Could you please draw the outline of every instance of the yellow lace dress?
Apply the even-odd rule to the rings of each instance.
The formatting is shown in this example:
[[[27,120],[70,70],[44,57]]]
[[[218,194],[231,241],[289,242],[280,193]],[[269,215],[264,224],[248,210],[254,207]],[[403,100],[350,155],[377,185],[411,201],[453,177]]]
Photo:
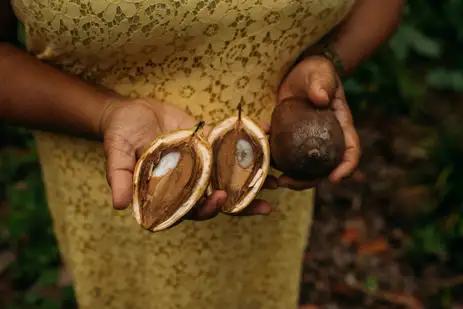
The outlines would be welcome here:
[[[354,0],[66,0],[12,0],[16,14],[25,27],[27,48],[37,57],[84,79],[111,88],[124,95],[135,97],[149,96],[178,105],[196,117],[213,124],[234,113],[241,96],[245,101],[244,112],[257,120],[269,120],[277,88],[282,77],[299,53],[326,33],[345,16]],[[312,206],[312,191],[294,192],[284,189],[261,194],[275,206],[275,211],[268,217],[232,217],[223,215],[206,222],[185,222],[168,231],[152,234],[137,225],[129,210],[120,212],[111,209],[110,192],[104,176],[104,159],[101,144],[71,137],[47,133],[37,133],[37,142],[49,204],[60,249],[73,277],[78,303],[81,308],[161,308],[289,309],[297,306],[301,260],[310,225]]]

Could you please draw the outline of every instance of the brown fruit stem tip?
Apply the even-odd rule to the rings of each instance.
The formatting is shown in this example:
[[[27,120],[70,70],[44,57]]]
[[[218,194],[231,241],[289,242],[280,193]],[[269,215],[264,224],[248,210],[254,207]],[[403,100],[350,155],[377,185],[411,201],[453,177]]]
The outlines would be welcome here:
[[[240,125],[241,121],[242,112],[242,108],[244,103],[244,101],[243,97],[241,97],[240,102],[239,102],[237,107],[238,111],[238,120],[236,124],[236,129],[238,129]]]
[[[242,108],[242,106],[244,102],[243,97],[242,96],[240,102],[239,102],[237,107],[238,111],[238,119],[241,120]]]
[[[196,126],[196,127],[192,135],[194,136],[198,131],[204,127],[205,123],[205,121],[200,121]]]

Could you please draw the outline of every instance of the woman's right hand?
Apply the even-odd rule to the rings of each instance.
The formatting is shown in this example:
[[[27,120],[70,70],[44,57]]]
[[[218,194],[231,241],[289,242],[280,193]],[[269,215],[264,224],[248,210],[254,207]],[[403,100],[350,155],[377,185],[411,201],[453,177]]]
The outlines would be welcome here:
[[[151,99],[119,99],[109,103],[102,114],[100,122],[100,132],[103,137],[106,160],[106,167],[107,179],[112,191],[113,208],[118,209],[124,209],[131,203],[133,186],[132,185],[134,168],[137,160],[144,150],[158,135],[177,130],[191,128],[198,122],[194,118],[181,109],[174,106]],[[190,211],[186,218],[194,220],[203,220],[216,216],[226,199],[226,191],[215,191]],[[240,215],[249,215],[266,214],[270,212],[270,206],[266,201],[256,200]],[[208,127],[204,131],[208,133]]]

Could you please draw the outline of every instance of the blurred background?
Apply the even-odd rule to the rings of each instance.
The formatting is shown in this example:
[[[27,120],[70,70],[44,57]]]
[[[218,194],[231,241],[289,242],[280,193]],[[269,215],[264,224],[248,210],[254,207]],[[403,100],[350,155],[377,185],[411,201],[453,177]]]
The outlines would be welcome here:
[[[463,0],[409,0],[402,25],[391,41],[344,83],[361,137],[364,153],[359,170],[349,179],[336,187],[324,182],[318,190],[316,212],[310,239],[310,247],[305,254],[301,286],[301,308],[463,308],[463,33]],[[33,138],[27,130],[0,124],[0,308],[74,308],[75,304],[69,276],[61,264],[47,208]]]

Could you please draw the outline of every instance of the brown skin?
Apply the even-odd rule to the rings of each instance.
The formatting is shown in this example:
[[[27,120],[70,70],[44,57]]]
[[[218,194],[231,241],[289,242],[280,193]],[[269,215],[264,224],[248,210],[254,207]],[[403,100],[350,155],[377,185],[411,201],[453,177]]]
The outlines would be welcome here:
[[[305,99],[293,98],[285,100],[276,106],[272,115],[270,138],[271,155],[275,166],[289,176],[296,179],[307,180],[314,180],[328,176],[340,163],[345,150],[344,137],[341,127],[334,114],[330,108],[317,108],[309,101]]]
[[[60,71],[39,61],[35,58],[5,42],[0,42],[0,119],[24,126],[57,131],[103,139],[107,162],[107,173],[112,192],[114,207],[118,209],[125,208],[130,201],[133,170],[137,156],[149,141],[158,134],[171,130],[192,126],[197,121],[178,108],[156,100],[122,98]],[[341,85],[330,62],[326,58],[314,56],[306,59],[296,65],[282,82],[278,93],[279,101],[285,98],[304,95],[314,103],[325,107],[332,100],[332,108],[342,127],[346,143],[346,150],[342,163],[330,174],[330,179],[335,182],[350,174],[357,165],[360,154],[359,141],[352,122],[352,117],[346,102]],[[403,0],[357,0],[354,10],[346,20],[337,30],[338,34],[333,43],[348,71],[353,69],[384,41],[397,26]],[[215,192],[189,214],[190,218],[199,220],[211,218],[216,215],[225,198],[225,192]],[[284,175],[278,178],[269,177],[266,188],[285,187],[298,190],[309,188],[313,183],[299,182]],[[12,11],[7,4],[6,8],[0,7],[2,13],[0,21],[0,39],[13,38],[14,35],[5,24],[11,25]],[[241,215],[267,214],[272,210],[268,202],[261,200],[255,200],[252,206],[243,211]]]

